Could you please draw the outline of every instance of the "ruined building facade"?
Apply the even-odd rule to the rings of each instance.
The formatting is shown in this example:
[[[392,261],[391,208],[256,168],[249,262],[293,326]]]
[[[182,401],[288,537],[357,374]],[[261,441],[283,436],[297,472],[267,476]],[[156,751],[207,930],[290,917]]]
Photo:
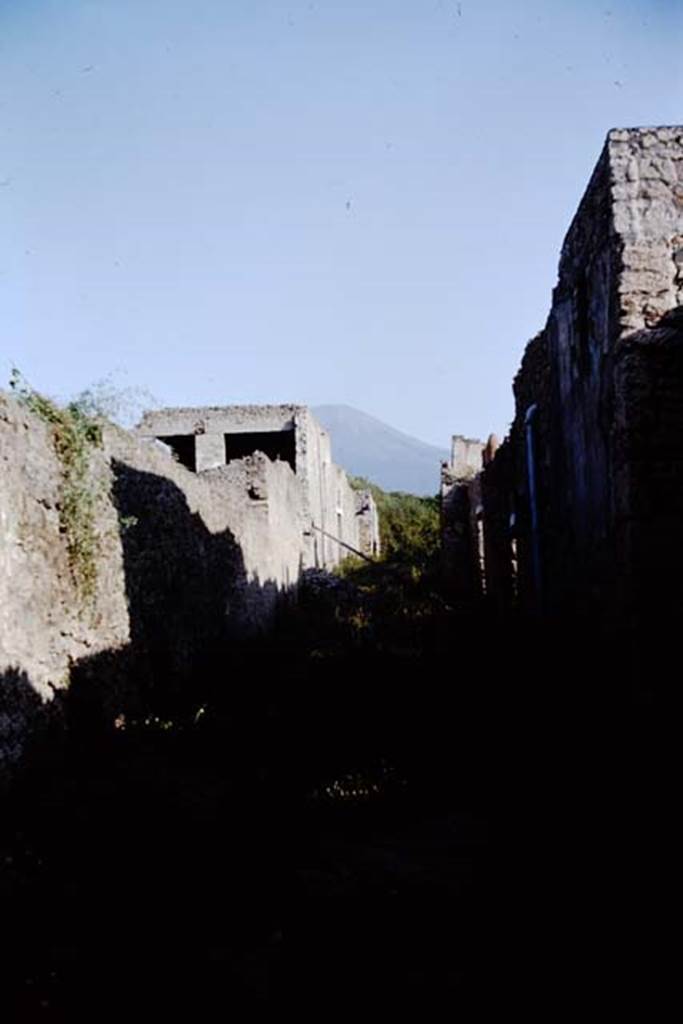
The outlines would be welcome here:
[[[0,393],[0,760],[0,787],[25,760],[33,741],[51,729],[59,733],[76,705],[110,723],[121,714],[142,714],[151,702],[157,709],[179,691],[191,690],[203,673],[228,672],[236,642],[270,624],[279,603],[295,593],[302,570],[315,566],[329,569],[354,550],[372,557],[379,549],[377,513],[371,494],[353,491],[344,472],[331,461],[330,440],[306,409],[300,406],[232,407],[225,409],[166,410],[146,416],[137,436],[103,422],[101,442],[90,446],[87,479],[80,482],[82,506],[93,515],[92,587],[84,594],[74,573],[74,554],[64,516],[65,467],[56,448],[52,424],[13,397]]]
[[[482,596],[484,582],[482,567],[482,515],[480,489],[480,473],[484,446],[481,441],[454,434],[451,441],[450,461],[442,463],[440,483],[440,500],[442,551],[442,569],[446,586],[452,597],[466,602]]]
[[[484,583],[489,599],[506,608],[516,597],[522,607],[613,622],[622,626],[672,628],[681,609],[683,484],[683,127],[612,130],[563,245],[557,282],[546,327],[527,346],[514,386],[516,412],[510,433],[477,480],[486,550]]]
[[[375,505],[370,492],[353,490],[344,470],[332,462],[330,438],[307,407],[295,405],[256,406],[251,404],[213,408],[175,408],[146,413],[138,430],[140,436],[158,440],[170,447],[179,461],[193,472],[213,474],[216,479],[225,478],[230,466],[260,451],[271,461],[286,465],[295,477],[301,498],[302,567],[332,568],[350,553],[372,556],[379,554],[379,531]],[[268,500],[264,490],[257,500]]]

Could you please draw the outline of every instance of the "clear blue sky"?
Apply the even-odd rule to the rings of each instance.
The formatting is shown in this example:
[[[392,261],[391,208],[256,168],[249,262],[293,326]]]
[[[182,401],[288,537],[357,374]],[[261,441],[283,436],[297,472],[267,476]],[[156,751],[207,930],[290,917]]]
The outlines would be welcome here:
[[[168,404],[299,401],[352,404],[432,443],[445,444],[452,433],[504,433],[512,413],[511,384],[526,340],[545,323],[561,242],[610,127],[683,122],[683,0],[311,0],[0,0],[0,370],[3,385],[14,362],[37,388],[58,396],[70,396],[115,370]]]

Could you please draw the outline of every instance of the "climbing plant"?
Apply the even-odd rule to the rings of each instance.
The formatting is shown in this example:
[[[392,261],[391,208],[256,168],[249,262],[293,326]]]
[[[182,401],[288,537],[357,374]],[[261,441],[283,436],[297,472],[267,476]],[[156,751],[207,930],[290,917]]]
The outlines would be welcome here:
[[[97,577],[98,534],[96,526],[96,510],[101,488],[95,481],[91,472],[90,459],[92,449],[102,444],[102,426],[75,401],[62,408],[32,388],[20,372],[15,368],[11,372],[10,387],[22,405],[46,422],[51,428],[54,448],[61,465],[62,479],[59,507],[60,528],[66,540],[70,570],[76,587],[83,600],[91,599],[94,595]]]

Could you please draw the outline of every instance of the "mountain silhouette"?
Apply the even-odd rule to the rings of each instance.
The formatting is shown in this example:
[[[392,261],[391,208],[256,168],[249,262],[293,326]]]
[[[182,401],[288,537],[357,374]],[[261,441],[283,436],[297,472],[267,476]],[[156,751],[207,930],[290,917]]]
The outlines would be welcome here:
[[[414,438],[355,408],[345,405],[319,405],[311,410],[331,436],[333,460],[353,475],[366,477],[387,491],[403,491],[418,495],[434,495],[439,491],[441,461],[448,458],[448,451]]]

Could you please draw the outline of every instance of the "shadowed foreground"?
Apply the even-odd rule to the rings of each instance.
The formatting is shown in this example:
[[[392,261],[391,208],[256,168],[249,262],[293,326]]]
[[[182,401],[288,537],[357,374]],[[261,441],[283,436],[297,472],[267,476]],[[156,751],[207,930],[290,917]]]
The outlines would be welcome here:
[[[327,1017],[332,1011],[414,1006],[476,1015],[516,1005],[578,1005],[590,989],[604,1005],[646,994],[661,964],[651,928],[661,892],[654,868],[663,857],[662,794],[654,783],[667,775],[667,748],[654,728],[655,697],[633,693],[610,640],[587,662],[588,642],[567,644],[567,633],[486,621],[484,614],[454,610],[399,576],[375,585],[312,579],[269,643],[236,650],[233,662],[198,680],[191,701],[163,714],[94,730],[75,714],[70,743],[26,780],[4,816],[2,891],[9,1020],[110,1019],[181,1012],[204,1021],[257,1005],[287,1006]]]

